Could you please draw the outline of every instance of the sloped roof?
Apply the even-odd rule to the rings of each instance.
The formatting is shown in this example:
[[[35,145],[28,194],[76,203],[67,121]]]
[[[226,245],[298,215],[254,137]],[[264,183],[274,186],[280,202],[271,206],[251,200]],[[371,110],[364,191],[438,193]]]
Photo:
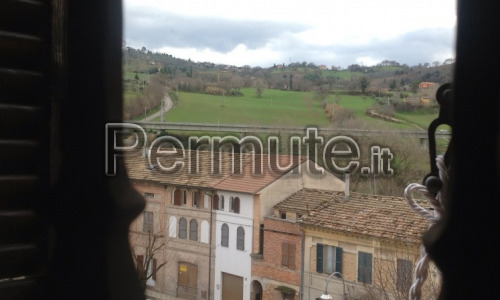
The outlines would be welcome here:
[[[170,166],[173,164],[174,158],[182,159],[184,166],[181,170],[169,173],[163,171],[157,166],[154,168],[148,168],[147,158],[140,156],[126,156],[125,163],[129,178],[135,180],[154,181],[158,183],[182,186],[189,186],[207,188],[247,193],[256,193],[282,176],[306,160],[306,157],[294,157],[291,166],[283,170],[271,170],[268,166],[268,159],[278,158],[280,166],[287,166],[290,162],[290,156],[286,155],[261,155],[263,168],[261,174],[253,174],[253,154],[247,153],[241,155],[243,171],[239,174],[239,168],[240,154],[235,154],[234,159],[236,172],[233,175],[232,168],[232,155],[227,152],[221,152],[220,162],[221,164],[220,168],[217,172],[212,173],[212,162],[211,152],[207,151],[198,151],[198,155],[197,164],[195,159],[196,151],[191,151],[192,159],[191,160],[193,168],[191,172],[188,162],[189,151],[186,151],[186,155],[183,160],[181,155],[175,156],[169,154],[169,160],[167,161],[159,156],[152,158],[152,162],[156,164],[156,158],[159,157],[161,165]],[[199,166],[197,172],[193,167],[197,165]],[[219,153],[213,153],[217,158]]]
[[[303,189],[276,205],[276,209],[295,212],[303,214],[302,222],[303,226],[323,229],[352,234],[363,235],[369,237],[376,237],[382,239],[416,244],[421,242],[421,236],[428,227],[428,222],[422,217],[411,210],[404,198],[356,193],[350,193],[349,199],[344,199],[344,193],[309,189]]]
[[[233,174],[225,178],[213,187],[219,190],[224,190],[247,193],[254,194],[258,192],[306,160],[306,157],[298,157],[296,156],[291,160],[289,155],[268,155],[266,154],[261,156],[263,164],[262,173],[260,174],[253,174],[252,163],[250,160],[244,168],[242,174]],[[271,170],[268,166],[268,160],[274,158],[280,159],[278,160],[279,166],[290,166],[283,170]]]

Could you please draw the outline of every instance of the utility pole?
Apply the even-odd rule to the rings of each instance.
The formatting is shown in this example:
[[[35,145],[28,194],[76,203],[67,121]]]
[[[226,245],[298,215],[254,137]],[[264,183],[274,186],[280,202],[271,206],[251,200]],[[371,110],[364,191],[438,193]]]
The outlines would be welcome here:
[[[333,98],[332,101],[332,124],[333,126],[334,118],[334,105],[335,103]]]
[[[160,108],[161,106],[160,111],[160,121],[163,122],[163,118],[164,104],[164,99],[165,97],[161,99]]]

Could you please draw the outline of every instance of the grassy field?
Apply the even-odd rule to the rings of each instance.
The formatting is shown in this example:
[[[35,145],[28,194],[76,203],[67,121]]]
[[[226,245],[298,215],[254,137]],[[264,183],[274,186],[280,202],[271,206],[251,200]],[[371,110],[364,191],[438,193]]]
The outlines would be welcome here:
[[[265,90],[261,98],[257,97],[253,88],[246,88],[241,90],[245,96],[239,97],[226,97],[203,94],[191,93],[179,93],[179,104],[166,114],[166,120],[173,122],[188,122],[222,124],[272,125],[279,126],[297,126],[314,125],[322,127],[328,126],[329,122],[324,113],[319,102],[312,99],[313,95],[310,93],[292,92],[275,90]]]
[[[179,104],[166,114],[164,119],[170,122],[183,122],[225,124],[260,125],[268,125],[288,127],[295,126],[302,127],[307,126],[330,127],[330,122],[321,106],[320,101],[314,99],[314,93],[295,92],[267,89],[261,98],[257,97],[253,88],[245,88],[241,90],[244,96],[238,97],[224,97],[205,94],[179,92]],[[357,120],[361,120],[365,123],[365,127],[398,130],[415,130],[416,128],[410,125],[385,121],[368,116],[365,111],[374,104],[375,100],[369,97],[345,95],[331,96],[327,99],[328,104],[337,101],[340,106],[354,111]],[[431,121],[437,117],[437,113],[413,112],[411,113],[395,113],[396,118],[418,125],[423,128],[427,128]]]

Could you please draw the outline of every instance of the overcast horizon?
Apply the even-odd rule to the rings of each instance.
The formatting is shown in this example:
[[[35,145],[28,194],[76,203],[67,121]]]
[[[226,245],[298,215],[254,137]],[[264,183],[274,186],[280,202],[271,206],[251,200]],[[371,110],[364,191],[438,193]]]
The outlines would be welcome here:
[[[126,45],[135,48],[145,47],[152,51],[170,54],[175,57],[194,61],[241,66],[245,65],[267,67],[277,64],[306,61],[319,65],[347,67],[352,64],[372,66],[386,59],[409,65],[438,62],[455,57],[454,49],[456,25],[456,12],[455,1],[449,0],[430,1],[388,0],[337,0],[327,1],[313,0],[307,1],[307,6],[298,1],[270,1],[256,0],[252,1],[218,0],[209,2],[196,0],[186,1],[152,0],[124,0],[124,37]]]

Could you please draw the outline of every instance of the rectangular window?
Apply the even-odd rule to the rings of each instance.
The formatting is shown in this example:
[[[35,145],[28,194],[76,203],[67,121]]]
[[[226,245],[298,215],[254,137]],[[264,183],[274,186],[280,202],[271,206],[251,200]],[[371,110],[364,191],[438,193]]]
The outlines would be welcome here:
[[[397,262],[397,274],[396,281],[397,289],[400,291],[408,291],[412,283],[412,275],[413,263],[409,260],[403,259],[399,259],[398,257]]]
[[[361,252],[362,251],[358,252],[358,282],[369,284],[373,283],[372,282],[372,255],[371,253]]]
[[[149,232],[153,230],[153,212],[148,211],[144,211],[143,216],[143,232]]]
[[[155,194],[154,193],[150,193],[146,192],[145,194],[144,192],[145,197],[152,198],[154,198]]]
[[[316,271],[319,273],[325,273],[330,274],[334,272],[342,273],[342,262],[343,252],[342,248],[333,246],[325,245],[318,243],[316,251]]]
[[[287,243],[283,243],[282,246],[282,266],[286,267],[290,269],[295,270],[295,251],[296,249],[295,244]]]

